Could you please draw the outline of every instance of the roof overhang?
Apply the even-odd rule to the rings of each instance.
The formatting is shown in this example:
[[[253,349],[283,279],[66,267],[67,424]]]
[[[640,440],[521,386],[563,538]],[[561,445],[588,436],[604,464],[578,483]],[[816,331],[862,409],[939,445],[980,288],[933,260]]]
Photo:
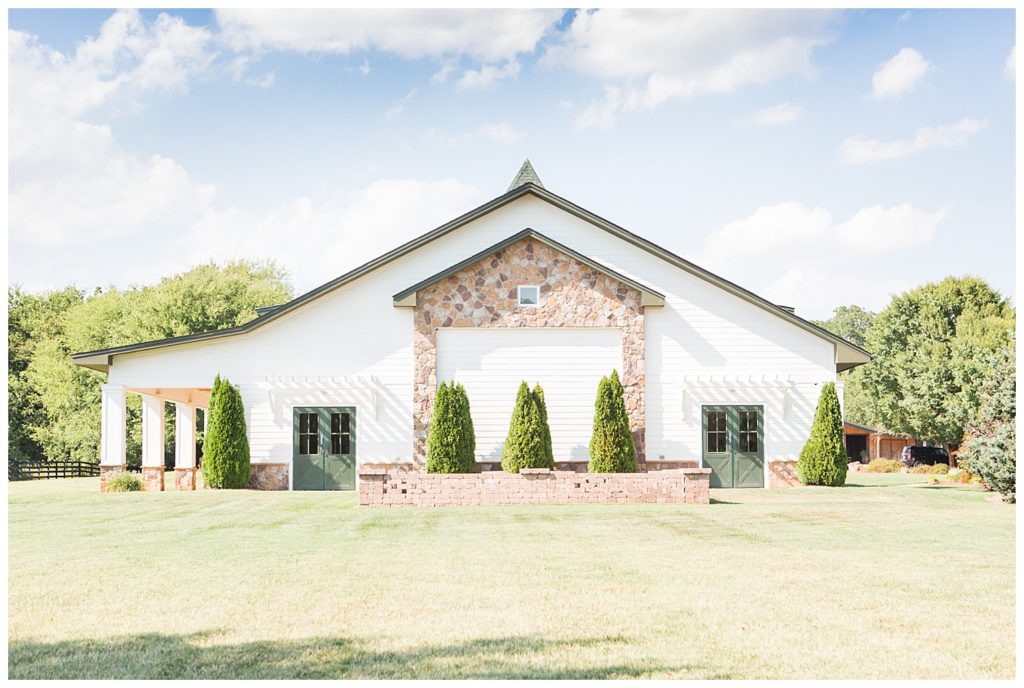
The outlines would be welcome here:
[[[527,228],[409,287],[393,296],[393,306],[398,307],[414,307],[416,303],[416,296],[418,292],[492,255],[505,248],[525,239],[532,239],[544,244],[559,252],[564,254],[585,265],[639,291],[641,295],[641,307],[664,307],[665,299],[664,295],[574,250],[569,248],[531,228]]]
[[[773,303],[672,253],[665,249],[531,182],[527,182],[453,220],[430,231],[312,290],[241,326],[214,331],[74,354],[71,360],[76,364],[106,373],[113,361],[114,356],[245,334],[274,321],[318,298],[339,288],[493,211],[528,195],[536,197],[660,258],[673,265],[729,292],[833,344],[835,348],[836,370],[840,372],[871,361],[871,354],[859,347]]]

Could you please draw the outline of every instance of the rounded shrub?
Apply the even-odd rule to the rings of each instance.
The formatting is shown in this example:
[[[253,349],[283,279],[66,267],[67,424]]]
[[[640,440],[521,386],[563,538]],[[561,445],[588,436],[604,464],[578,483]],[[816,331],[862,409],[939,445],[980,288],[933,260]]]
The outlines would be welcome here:
[[[442,382],[435,397],[432,417],[427,440],[427,472],[447,474],[462,473],[471,473],[475,471],[475,437],[468,397],[464,388],[461,384]]]
[[[226,379],[222,380],[218,374],[215,380],[210,399],[208,424],[203,446],[203,458],[201,467],[205,484],[212,488],[223,489],[237,489],[245,487],[250,475],[250,456],[242,398],[239,391]]]
[[[828,383],[823,386],[819,399],[809,439],[801,451],[796,467],[797,475],[801,482],[807,485],[842,486],[845,482],[848,466],[848,461],[843,442],[843,424],[838,397],[834,383]]]
[[[598,386],[592,435],[589,446],[589,458],[588,471],[594,473],[625,473],[637,471],[637,456],[630,429],[624,398],[624,389],[619,380],[617,371],[613,370],[610,376],[603,377]]]
[[[903,466],[898,460],[878,458],[873,460],[862,470],[866,472],[881,473],[896,473],[902,471]]]
[[[143,487],[142,481],[140,477],[131,473],[125,472],[121,472],[106,482],[106,490],[109,492],[135,492],[142,491]]]

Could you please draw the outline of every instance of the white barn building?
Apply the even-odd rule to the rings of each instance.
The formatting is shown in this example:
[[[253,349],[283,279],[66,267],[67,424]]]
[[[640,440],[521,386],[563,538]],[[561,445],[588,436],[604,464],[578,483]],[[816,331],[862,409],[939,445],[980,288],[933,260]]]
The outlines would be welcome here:
[[[143,401],[143,464],[148,489],[163,489],[163,402],[174,401],[177,420],[177,487],[188,490],[195,484],[195,409],[206,407],[214,375],[225,376],[240,389],[246,411],[254,486],[269,489],[353,489],[359,464],[404,461],[422,465],[433,396],[442,379],[463,382],[469,394],[477,436],[477,458],[486,469],[498,461],[520,380],[543,384],[557,462],[585,465],[598,380],[615,368],[621,376],[638,456],[648,470],[682,463],[712,468],[711,486],[766,487],[792,480],[793,464],[809,434],[821,384],[836,381],[837,372],[868,362],[869,353],[760,297],[545,189],[527,160],[506,193],[348,273],[236,328],[76,354],[74,362],[108,374],[103,390],[101,470],[106,476],[125,469],[125,394],[141,394]]]

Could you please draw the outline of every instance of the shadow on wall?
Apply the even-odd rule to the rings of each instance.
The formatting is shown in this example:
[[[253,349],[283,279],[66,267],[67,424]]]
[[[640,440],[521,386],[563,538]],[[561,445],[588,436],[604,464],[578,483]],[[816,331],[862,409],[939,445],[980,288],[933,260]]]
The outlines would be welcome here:
[[[210,644],[209,633],[186,635],[148,634],[101,640],[85,639],[51,642],[12,641],[9,646],[9,679],[350,679],[354,678],[557,679],[627,679],[669,674],[697,678],[730,678],[703,666],[663,667],[640,658],[628,663],[615,663],[585,667],[575,666],[565,659],[587,654],[600,663],[602,657],[632,655],[628,648],[635,640],[618,636],[555,640],[527,637],[481,638],[448,644],[427,645],[392,651],[371,649],[374,643],[338,637],[252,642],[233,644]]]
[[[261,389],[267,396],[274,425],[281,430],[280,435],[284,441],[274,443],[269,449],[270,457],[289,462],[293,452],[292,440],[293,406],[323,407],[338,406],[356,406],[356,439],[359,455],[380,459],[409,458],[412,452],[411,391],[408,399],[400,399],[389,386],[378,380],[367,378],[354,379],[347,382],[346,378],[316,377],[304,378],[300,376],[294,379],[274,380]]]

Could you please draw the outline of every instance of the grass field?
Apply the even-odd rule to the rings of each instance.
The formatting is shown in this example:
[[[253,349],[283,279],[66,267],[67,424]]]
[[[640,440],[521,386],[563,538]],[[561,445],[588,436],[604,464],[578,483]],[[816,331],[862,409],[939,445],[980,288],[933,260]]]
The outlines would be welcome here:
[[[713,505],[612,505],[378,510],[355,507],[354,494],[229,492],[98,494],[97,478],[9,483],[9,677],[14,678],[355,678],[368,677],[573,678],[1011,678],[1014,674],[1014,507],[990,501],[974,487],[927,487],[926,476],[852,474],[846,489],[712,490]]]

